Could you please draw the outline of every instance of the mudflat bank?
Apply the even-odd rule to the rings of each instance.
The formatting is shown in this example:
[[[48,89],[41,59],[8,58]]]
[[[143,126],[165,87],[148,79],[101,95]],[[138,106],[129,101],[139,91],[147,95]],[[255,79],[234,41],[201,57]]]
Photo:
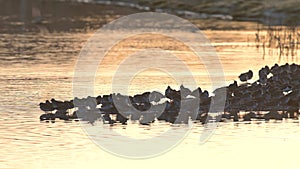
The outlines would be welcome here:
[[[4,33],[43,32],[84,32],[97,29],[105,24],[118,18],[124,16],[139,12],[157,11],[158,12],[166,12],[180,16],[189,20],[196,25],[202,30],[208,29],[217,30],[255,30],[257,27],[257,21],[263,23],[261,19],[266,18],[265,14],[258,14],[258,11],[265,13],[258,3],[248,2],[249,1],[230,3],[222,2],[217,3],[212,1],[195,4],[190,1],[187,2],[183,1],[178,2],[174,0],[166,2],[162,1],[148,1],[130,0],[123,3],[112,1],[117,3],[107,3],[108,1],[96,1],[96,0],[85,2],[72,1],[40,0],[30,0],[24,1],[14,0],[8,1],[4,0],[0,0],[0,23],[1,25],[0,32]],[[292,15],[294,10],[286,8],[282,10],[292,14],[285,16],[293,21],[283,21],[280,18],[274,19],[283,24],[295,24],[299,15]],[[251,10],[251,4],[257,11]],[[136,8],[137,5],[144,8]]]

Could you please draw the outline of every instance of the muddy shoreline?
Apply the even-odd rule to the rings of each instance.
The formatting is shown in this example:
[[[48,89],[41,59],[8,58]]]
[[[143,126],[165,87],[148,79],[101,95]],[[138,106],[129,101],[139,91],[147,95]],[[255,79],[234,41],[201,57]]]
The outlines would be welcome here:
[[[0,0],[0,22],[1,26],[0,31],[2,33],[24,33],[28,32],[39,33],[64,32],[84,32],[93,31],[98,29],[105,24],[110,22],[120,17],[140,12],[148,12],[149,10],[138,9],[136,8],[117,5],[97,4],[92,3],[72,2],[49,1],[31,0],[26,1],[26,3],[18,0],[14,0],[8,1]],[[189,20],[202,30],[255,30],[257,27],[257,23],[253,22],[239,21],[219,19],[216,18],[200,19],[190,17],[180,16]]]

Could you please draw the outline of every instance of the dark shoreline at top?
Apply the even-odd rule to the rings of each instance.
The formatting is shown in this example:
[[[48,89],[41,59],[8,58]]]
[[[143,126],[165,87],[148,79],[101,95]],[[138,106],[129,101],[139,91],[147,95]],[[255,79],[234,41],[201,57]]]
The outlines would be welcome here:
[[[215,10],[207,11],[201,7],[195,9],[190,7],[189,9],[189,3],[182,5],[178,4],[174,0],[174,4],[166,3],[163,1],[158,2],[154,1],[150,3],[146,0],[142,1],[138,0],[125,0],[124,2],[136,4],[143,6],[150,6],[149,10],[144,10],[126,6],[116,5],[117,3],[112,3],[112,5],[98,4],[78,2],[62,2],[55,0],[51,1],[47,0],[26,0],[26,5],[19,3],[22,1],[16,0],[12,0],[8,1],[4,0],[0,0],[0,23],[2,26],[0,29],[0,33],[22,33],[31,32],[35,33],[43,30],[47,30],[47,32],[83,32],[96,30],[105,24],[110,22],[120,17],[140,12],[158,11],[163,10],[162,12],[168,12],[187,19],[196,25],[200,30],[255,30],[259,21],[251,16],[247,16],[239,18],[234,15],[231,21],[230,17],[226,19],[227,16],[232,16],[228,13],[221,11],[225,9],[220,8],[216,5]],[[285,24],[291,26],[297,23],[293,23]],[[204,16],[208,17],[206,19],[200,18]],[[225,19],[219,19],[223,17],[225,17]],[[114,2],[120,2],[118,1],[111,1]],[[280,21],[275,18],[274,20]],[[21,9],[23,5],[24,9]],[[262,18],[265,16],[259,16]],[[296,21],[300,20],[296,18]],[[284,25],[283,21],[281,24]]]
[[[300,25],[300,18],[297,13],[300,9],[297,0],[291,0],[287,2],[281,1],[276,2],[274,1],[270,2],[265,0],[254,0],[250,1],[244,0],[211,0],[207,1],[203,0],[201,1],[179,0],[117,0],[119,1],[111,0],[91,0],[87,3],[104,4],[108,4],[129,7],[147,11],[156,12],[165,12],[183,17],[189,19],[207,19],[211,18],[216,19],[239,21],[245,21],[258,22],[265,25],[280,26],[278,25],[293,26]],[[70,2],[79,1],[84,2],[81,0],[64,0]]]

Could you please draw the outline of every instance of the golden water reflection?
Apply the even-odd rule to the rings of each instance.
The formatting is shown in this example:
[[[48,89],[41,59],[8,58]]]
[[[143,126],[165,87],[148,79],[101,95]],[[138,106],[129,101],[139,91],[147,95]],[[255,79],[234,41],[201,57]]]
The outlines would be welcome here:
[[[281,122],[254,122],[250,124],[238,123],[220,123],[212,138],[205,144],[199,145],[199,138],[203,128],[201,124],[195,124],[190,133],[178,146],[163,155],[144,160],[133,160],[117,157],[102,150],[90,140],[77,122],[68,122],[58,121],[54,123],[43,123],[39,121],[39,115],[43,112],[39,111],[38,102],[53,98],[64,100],[72,100],[72,80],[74,67],[79,51],[91,34],[53,34],[45,35],[0,35],[2,39],[13,39],[13,41],[0,41],[0,56],[2,60],[0,64],[0,89],[1,93],[0,102],[0,110],[2,117],[0,121],[0,168],[123,168],[127,166],[131,168],[154,168],[158,167],[179,168],[192,167],[229,168],[299,168],[298,161],[300,135],[299,121],[285,120]],[[252,41],[248,42],[248,37],[254,36],[254,32],[230,31],[204,31],[215,47],[222,65],[227,84],[232,83],[241,72],[245,72],[251,69],[256,72],[264,65],[272,65],[278,61],[275,50],[273,56],[262,57],[262,52],[253,47]],[[131,84],[128,88],[131,93],[139,93],[153,89],[163,90],[169,85],[175,86],[180,84],[158,70],[147,70],[139,74],[132,79]],[[150,137],[171,126],[167,124],[157,124],[158,128],[147,126],[142,127],[136,124],[125,126],[120,125],[112,126],[111,129],[125,135]],[[107,59],[108,70],[102,75],[96,77],[95,94],[106,94],[111,92],[110,84],[113,71],[109,71],[115,60]],[[212,90],[206,74],[200,66],[191,62],[190,66],[195,70],[197,84],[204,89]],[[300,64],[298,58],[283,57],[280,63],[293,62]],[[173,52],[187,56],[187,52],[171,48]],[[114,136],[106,136],[108,140],[113,141]],[[126,47],[122,52],[128,52]],[[254,79],[258,79],[256,73]]]

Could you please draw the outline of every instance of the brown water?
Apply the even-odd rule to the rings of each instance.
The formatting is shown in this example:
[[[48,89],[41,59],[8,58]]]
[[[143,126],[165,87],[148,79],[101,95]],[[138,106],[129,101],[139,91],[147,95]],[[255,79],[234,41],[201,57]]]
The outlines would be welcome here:
[[[71,122],[57,121],[53,123],[39,122],[39,116],[43,113],[39,110],[38,103],[51,98],[66,100],[72,99],[72,81],[76,60],[80,50],[86,41],[93,33],[86,33],[20,34],[1,34],[0,49],[0,89],[1,93],[0,102],[0,168],[113,168],[155,168],[159,167],[178,168],[194,167],[225,168],[287,168],[291,169],[299,168],[298,157],[300,138],[300,129],[299,122],[294,120],[287,120],[276,122],[272,121],[268,123],[263,122],[239,123],[228,122],[219,124],[212,137],[203,145],[199,145],[199,138],[204,126],[195,124],[185,139],[178,145],[168,152],[150,159],[136,160],[115,156],[103,150],[92,142],[82,129],[79,122]],[[251,69],[256,72],[263,66],[267,65],[271,66],[277,62],[283,64],[287,62],[295,62],[299,64],[298,58],[284,57],[279,61],[275,50],[273,56],[267,55],[263,58],[261,50],[257,50],[247,39],[253,42],[254,32],[232,31],[204,31],[215,47],[221,61],[227,85],[231,83],[241,72],[245,72]],[[128,88],[130,94],[139,93],[153,89],[164,90],[167,85],[175,86],[180,84],[159,71],[155,70],[150,70],[139,73],[133,80]],[[157,123],[151,126],[141,126],[136,124],[107,126],[97,126],[111,129],[126,136],[137,138],[149,138],[173,127],[166,123]],[[96,77],[95,94],[106,94],[112,92],[110,87],[112,69],[116,66],[117,58],[107,60],[104,75]],[[131,53],[134,48],[138,48],[136,44],[172,46],[161,39],[154,38],[151,43],[151,37],[147,36],[149,41],[137,42],[131,39],[119,52],[125,54]],[[202,66],[190,63],[196,75],[197,84],[203,88],[212,91],[210,84],[207,80],[207,74]],[[188,54],[183,48],[168,48],[173,52],[184,55]],[[115,139],[115,135],[103,135],[107,141]],[[82,124],[88,127],[90,124]]]

